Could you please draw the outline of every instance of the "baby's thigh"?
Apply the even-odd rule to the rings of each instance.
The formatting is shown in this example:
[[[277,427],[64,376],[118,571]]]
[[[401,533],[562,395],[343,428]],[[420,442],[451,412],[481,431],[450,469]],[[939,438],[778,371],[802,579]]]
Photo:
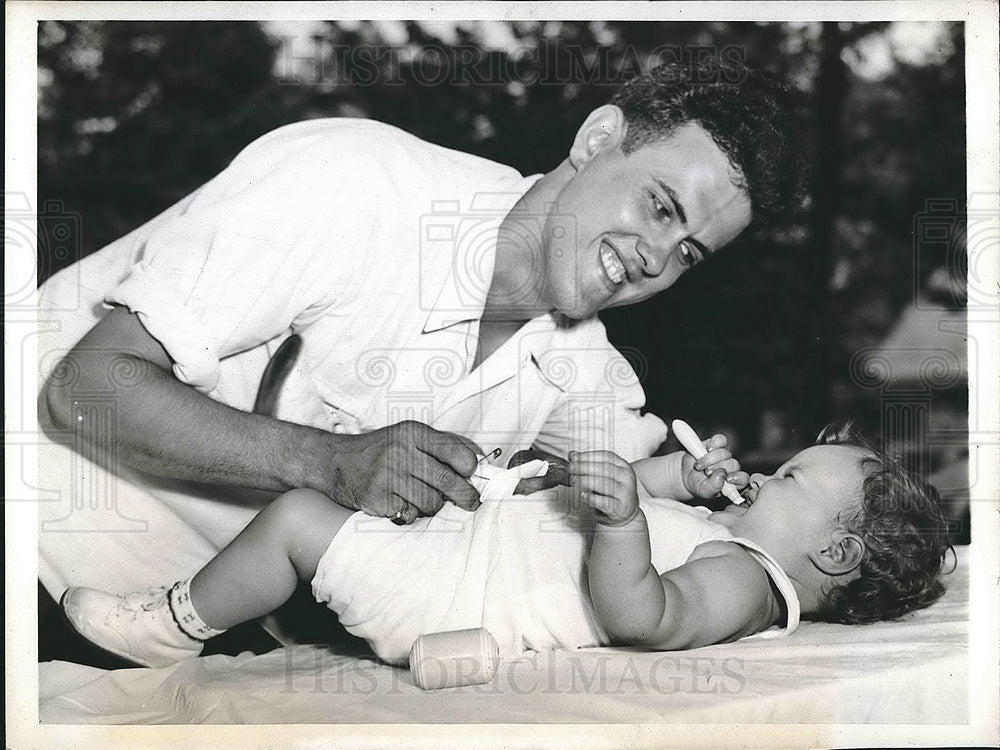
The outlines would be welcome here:
[[[283,539],[288,557],[302,580],[309,580],[314,574],[320,559],[342,527],[355,512],[339,505],[328,497],[316,491],[302,488],[289,491],[276,498],[263,512],[271,516],[271,520],[278,528]]]

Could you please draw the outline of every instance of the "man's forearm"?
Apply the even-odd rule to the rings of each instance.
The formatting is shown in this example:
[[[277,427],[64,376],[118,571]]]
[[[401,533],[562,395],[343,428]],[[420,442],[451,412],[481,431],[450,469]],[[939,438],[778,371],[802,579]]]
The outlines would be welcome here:
[[[339,435],[231,408],[210,398],[172,377],[170,354],[145,329],[136,315],[117,307],[88,332],[60,364],[44,388],[40,404],[42,420],[48,414],[55,429],[77,432],[79,439],[96,447],[103,460],[117,461],[158,476],[274,491],[301,487],[317,490],[346,507],[411,522],[420,514],[434,515],[447,499],[468,510],[478,505],[478,493],[466,480],[476,466],[475,451],[463,439],[409,420],[358,435]],[[82,411],[74,401],[81,394],[97,393],[114,404],[114,418],[106,423]]]
[[[328,494],[331,490],[313,470],[338,437],[315,429],[241,411],[219,403],[184,384],[154,363],[119,353],[73,351],[67,364],[81,374],[72,391],[56,383],[48,385],[45,401],[54,426],[61,430],[71,430],[87,443],[95,443],[111,454],[106,458],[158,476],[278,491],[305,486]],[[115,423],[91,423],[91,417],[74,402],[74,393],[113,393]],[[133,368],[136,375],[126,384],[111,381],[112,364]]]

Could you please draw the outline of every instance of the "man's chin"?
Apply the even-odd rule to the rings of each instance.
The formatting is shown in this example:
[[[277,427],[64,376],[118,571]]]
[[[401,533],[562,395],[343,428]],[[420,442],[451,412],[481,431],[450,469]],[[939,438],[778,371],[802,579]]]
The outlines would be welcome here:
[[[559,313],[570,320],[581,321],[591,318],[601,309],[608,305],[595,304],[594,302],[580,299],[572,299],[563,304],[557,304],[556,309]]]
[[[559,310],[558,312],[567,319],[574,322],[581,322],[592,317],[593,313],[586,311],[570,310],[572,311]]]

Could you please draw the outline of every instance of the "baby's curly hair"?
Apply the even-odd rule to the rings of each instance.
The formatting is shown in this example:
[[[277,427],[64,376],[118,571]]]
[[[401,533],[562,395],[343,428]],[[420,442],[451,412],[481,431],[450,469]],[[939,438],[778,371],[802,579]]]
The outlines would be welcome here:
[[[862,438],[849,423],[828,425],[817,438],[816,444],[846,445],[864,448],[873,454],[861,460],[866,473],[862,488],[862,503],[847,516],[840,519],[847,531],[862,538],[866,547],[857,578],[827,591],[815,619],[848,624],[862,624],[894,619],[934,603],[945,591],[939,578],[944,559],[949,550],[954,551],[949,541],[947,524],[936,488],[906,470],[895,458]]]
[[[696,123],[705,130],[728,158],[734,170],[734,185],[748,192],[751,202],[753,221],[759,225],[769,224],[801,199],[808,174],[792,116],[792,95],[788,89],[763,72],[736,63],[710,61],[688,64],[673,63],[661,65],[625,83],[610,103],[621,108],[628,125],[621,149],[626,155],[669,136],[681,124]]]

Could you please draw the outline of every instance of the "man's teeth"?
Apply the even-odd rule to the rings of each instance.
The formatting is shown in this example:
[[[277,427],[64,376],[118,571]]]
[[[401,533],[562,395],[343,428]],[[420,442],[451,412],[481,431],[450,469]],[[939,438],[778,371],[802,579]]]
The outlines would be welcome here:
[[[607,275],[614,285],[618,285],[624,281],[626,273],[623,265],[615,252],[605,245],[602,245],[600,253],[601,262]]]

